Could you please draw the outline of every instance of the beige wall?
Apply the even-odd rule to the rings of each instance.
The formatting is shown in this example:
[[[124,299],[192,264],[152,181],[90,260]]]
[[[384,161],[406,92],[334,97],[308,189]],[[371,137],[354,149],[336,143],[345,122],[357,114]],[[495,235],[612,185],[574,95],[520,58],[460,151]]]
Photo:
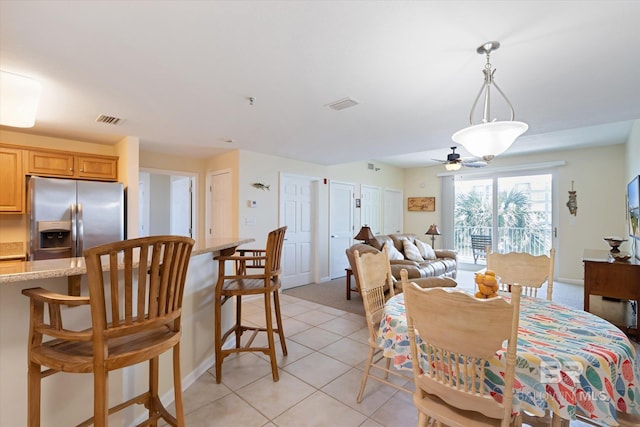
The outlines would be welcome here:
[[[126,218],[125,222],[126,230],[126,237],[131,238],[138,237],[138,224],[139,220],[138,207],[140,203],[138,190],[139,176],[139,139],[136,137],[125,137],[115,145],[116,152],[115,155],[119,156],[118,169],[118,174],[119,182],[123,182],[125,190]]]
[[[367,161],[331,166],[326,166],[252,152],[240,151],[238,186],[238,203],[239,236],[254,238],[258,243],[265,242],[269,231],[279,226],[279,189],[281,174],[288,174],[316,178],[320,181],[318,186],[317,227],[319,239],[316,249],[319,255],[318,262],[317,280],[327,280],[329,273],[329,184],[332,180],[356,184],[355,198],[360,197],[360,185],[365,184],[385,188],[402,189],[403,181],[403,169],[387,165],[377,164],[380,170],[376,172],[367,169]],[[251,185],[258,182],[270,185],[270,191],[260,190]],[[360,209],[354,209],[354,224],[360,224]],[[256,218],[256,225],[246,225],[246,218]],[[248,200],[256,200],[257,208],[248,208]],[[327,184],[323,183],[326,177]]]
[[[438,165],[436,166],[405,169],[403,186],[404,192],[403,210],[404,214],[404,231],[407,233],[413,233],[419,236],[423,235],[428,229],[431,224],[437,224],[443,234],[441,216],[442,209],[441,202],[441,184],[437,174],[444,172],[444,166]],[[410,197],[435,197],[435,212],[408,212],[406,199]],[[437,240],[435,246],[440,249],[443,246]],[[430,242],[429,238],[423,241]]]
[[[608,249],[608,245],[602,240],[604,236],[617,235],[624,235],[626,228],[625,202],[627,175],[625,169],[625,151],[627,147],[623,144],[608,146],[568,150],[521,156],[502,156],[497,158],[484,170],[488,171],[492,168],[515,166],[556,161],[565,161],[567,165],[557,167],[556,181],[558,193],[554,200],[558,208],[557,224],[559,238],[553,243],[557,250],[557,260],[556,273],[559,279],[574,283],[582,283],[583,275],[582,257],[584,249]],[[430,223],[441,224],[441,187],[437,174],[445,172],[440,165],[426,168],[405,169],[405,193],[406,197],[417,196],[436,196],[436,213],[405,213],[405,232],[424,233]],[[578,209],[577,216],[571,216],[565,205],[568,199],[568,192],[571,188],[571,181],[574,181],[574,187],[577,192]]]

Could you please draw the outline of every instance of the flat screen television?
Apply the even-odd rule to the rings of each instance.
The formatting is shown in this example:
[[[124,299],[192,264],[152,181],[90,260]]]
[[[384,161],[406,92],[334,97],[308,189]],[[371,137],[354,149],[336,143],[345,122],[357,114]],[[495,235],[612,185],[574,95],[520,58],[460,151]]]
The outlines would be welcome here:
[[[632,179],[627,188],[627,209],[629,229],[629,236],[640,240],[640,229],[639,225],[640,207],[640,175]]]

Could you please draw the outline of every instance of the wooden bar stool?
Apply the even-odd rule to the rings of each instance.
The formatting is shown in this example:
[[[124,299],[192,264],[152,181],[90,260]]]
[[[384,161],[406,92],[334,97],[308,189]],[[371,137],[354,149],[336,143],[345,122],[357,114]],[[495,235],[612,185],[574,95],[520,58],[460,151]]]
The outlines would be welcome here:
[[[230,354],[242,352],[262,352],[270,357],[273,380],[279,381],[273,332],[278,333],[283,354],[287,356],[287,351],[280,309],[279,297],[282,248],[287,226],[269,232],[266,249],[248,249],[238,250],[236,255],[215,257],[219,262],[219,272],[215,295],[215,348],[216,382],[220,384],[222,375],[222,365],[224,358]],[[264,295],[265,327],[242,324],[242,296]],[[221,312],[223,304],[232,298],[236,296],[236,311],[234,325],[223,333]],[[259,332],[266,332],[268,347],[253,346],[253,341]],[[233,332],[235,336],[235,348],[227,349],[222,348],[226,340]],[[235,270],[230,276],[225,273],[225,261],[234,261]],[[246,331],[254,331],[244,347],[241,346],[241,336]],[[271,302],[272,296],[277,328],[273,328]]]
[[[142,424],[155,426],[160,418],[173,426],[184,426],[184,412],[182,398],[180,365],[181,309],[186,276],[194,240],[181,236],[153,236],[105,244],[85,250],[89,295],[76,297],[54,293],[41,288],[24,289],[22,293],[30,298],[30,324],[28,358],[28,426],[35,427],[40,425],[41,379],[57,372],[92,373],[94,378],[94,416],[79,425],[107,426],[109,415],[134,404],[143,404],[149,411],[148,421]],[[108,372],[149,360],[149,390],[109,409]],[[159,355],[171,349],[173,353],[173,371],[176,417],[172,416],[162,404],[158,395],[158,375]],[[64,328],[61,306],[77,306],[89,304],[91,311],[91,329],[79,331]],[[45,303],[49,312],[49,324],[44,319]],[[43,335],[55,338],[43,343]]]

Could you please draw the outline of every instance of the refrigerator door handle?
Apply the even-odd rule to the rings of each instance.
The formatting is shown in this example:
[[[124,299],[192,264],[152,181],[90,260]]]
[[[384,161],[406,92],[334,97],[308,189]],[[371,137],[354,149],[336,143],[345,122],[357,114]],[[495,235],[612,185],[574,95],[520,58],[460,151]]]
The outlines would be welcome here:
[[[72,243],[71,248],[71,257],[77,257],[76,241],[77,243],[77,208],[76,204],[72,203],[70,207],[71,219],[71,239]]]
[[[79,203],[77,206],[77,228],[78,232],[77,239],[77,256],[79,257],[83,256],[83,206]]]

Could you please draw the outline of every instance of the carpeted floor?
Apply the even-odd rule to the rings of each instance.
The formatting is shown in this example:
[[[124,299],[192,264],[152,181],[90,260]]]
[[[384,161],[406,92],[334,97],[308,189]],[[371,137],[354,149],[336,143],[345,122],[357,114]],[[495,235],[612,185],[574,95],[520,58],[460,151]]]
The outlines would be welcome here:
[[[351,300],[346,300],[346,279],[343,277],[329,281],[320,283],[314,283],[284,290],[284,294],[314,302],[356,314],[364,316],[364,309],[362,299],[358,292],[351,292]],[[355,281],[352,277],[352,286],[355,286]]]

